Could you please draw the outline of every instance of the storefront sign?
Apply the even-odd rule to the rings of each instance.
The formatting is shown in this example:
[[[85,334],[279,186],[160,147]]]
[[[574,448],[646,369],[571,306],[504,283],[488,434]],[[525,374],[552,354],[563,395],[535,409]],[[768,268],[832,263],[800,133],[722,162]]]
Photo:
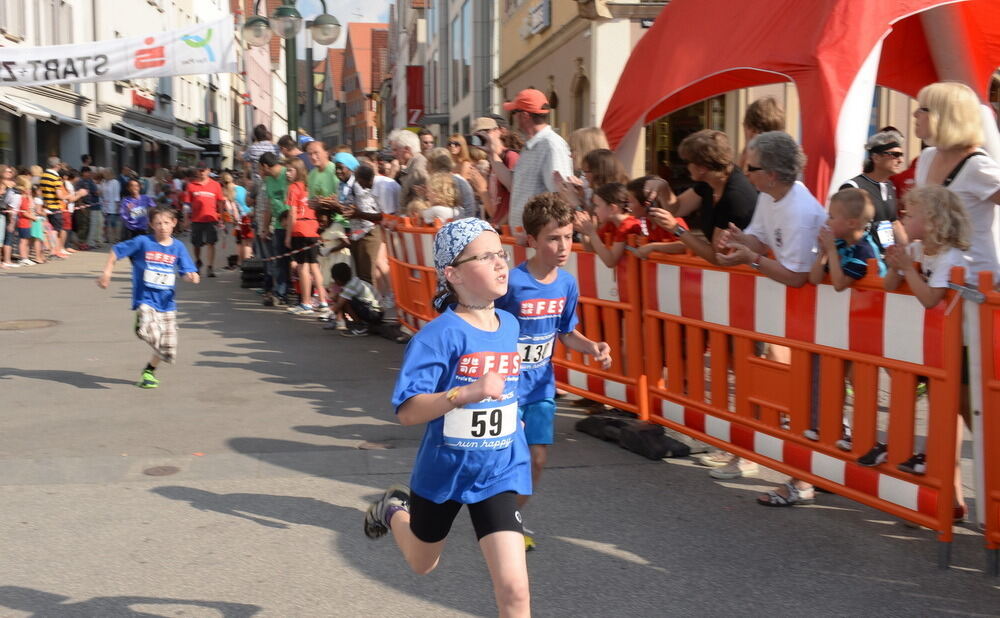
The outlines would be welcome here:
[[[237,72],[233,19],[228,16],[215,21],[166,32],[136,37],[85,43],[43,47],[0,47],[0,86],[23,86],[120,80],[194,74]]]
[[[136,106],[144,109],[151,113],[155,110],[156,103],[154,98],[145,95],[135,90],[132,90],[132,104]]]
[[[422,124],[425,111],[424,94],[424,67],[421,65],[411,65],[406,67],[407,101],[407,125],[414,126]]]

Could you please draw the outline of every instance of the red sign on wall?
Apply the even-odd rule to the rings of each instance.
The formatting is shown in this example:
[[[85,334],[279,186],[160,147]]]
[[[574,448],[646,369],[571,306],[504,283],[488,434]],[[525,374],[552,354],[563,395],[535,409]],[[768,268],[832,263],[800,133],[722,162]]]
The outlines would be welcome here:
[[[424,98],[424,67],[421,65],[408,65],[406,69],[407,97],[407,124],[411,126],[422,124],[425,109]]]
[[[155,99],[144,95],[136,90],[132,90],[132,103],[133,105],[144,109],[151,113],[155,110],[156,103]]]

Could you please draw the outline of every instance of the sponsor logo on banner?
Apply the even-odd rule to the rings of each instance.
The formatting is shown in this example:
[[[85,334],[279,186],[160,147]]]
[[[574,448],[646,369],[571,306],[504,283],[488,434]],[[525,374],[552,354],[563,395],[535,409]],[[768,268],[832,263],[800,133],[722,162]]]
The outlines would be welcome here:
[[[134,64],[135,68],[141,70],[160,67],[166,64],[164,46],[159,46],[142,48],[135,51],[135,55]],[[155,44],[155,37],[147,37],[143,42],[148,46]]]
[[[185,42],[189,47],[197,49],[204,49],[209,62],[215,62],[215,55],[210,43],[213,31],[210,27],[204,37],[193,35],[188,35],[181,37],[181,40]]]

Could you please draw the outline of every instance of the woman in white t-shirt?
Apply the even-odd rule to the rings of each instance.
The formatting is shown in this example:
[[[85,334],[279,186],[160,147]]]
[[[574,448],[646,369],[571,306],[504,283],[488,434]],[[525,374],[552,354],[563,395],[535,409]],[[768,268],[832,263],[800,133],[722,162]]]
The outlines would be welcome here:
[[[750,224],[742,231],[731,222],[728,229],[717,235],[717,262],[723,266],[748,265],[775,281],[790,287],[801,287],[807,283],[809,272],[817,257],[816,240],[828,217],[827,212],[803,183],[797,180],[805,166],[806,157],[798,143],[789,134],[779,131],[770,131],[755,136],[747,146],[745,158],[748,180],[760,191]],[[780,487],[758,497],[758,503],[765,506],[781,507],[812,503],[816,497],[813,485],[791,477]],[[730,462],[710,472],[715,479],[730,479],[755,475],[758,470],[757,464],[734,457]],[[769,345],[766,356],[771,360],[787,364],[790,360],[790,351],[786,346]]]
[[[969,259],[967,282],[977,286],[979,271],[993,271],[996,280],[1000,280],[1000,263],[998,259],[998,241],[995,230],[997,223],[997,206],[1000,202],[1000,166],[981,147],[985,140],[979,100],[974,91],[966,85],[955,82],[942,82],[928,85],[918,93],[919,108],[914,112],[916,136],[930,145],[919,157],[915,176],[916,186],[932,184],[946,186],[958,196],[966,210],[972,229],[971,246],[966,253]]]

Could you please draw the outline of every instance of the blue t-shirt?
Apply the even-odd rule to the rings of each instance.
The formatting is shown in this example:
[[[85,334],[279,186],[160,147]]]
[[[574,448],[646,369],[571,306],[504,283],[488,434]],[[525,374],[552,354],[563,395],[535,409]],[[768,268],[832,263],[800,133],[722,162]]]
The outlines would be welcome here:
[[[142,235],[114,245],[113,250],[118,259],[129,257],[132,261],[132,309],[137,309],[140,304],[144,304],[158,311],[164,312],[176,310],[174,295],[177,276],[198,271],[183,243],[172,238],[169,245],[161,245],[150,235]]]
[[[507,294],[496,301],[495,306],[513,314],[519,322],[518,348],[521,361],[521,376],[519,390],[519,401],[522,406],[556,396],[551,358],[557,334],[572,333],[578,322],[576,311],[579,294],[577,283],[574,276],[559,268],[555,281],[548,284],[538,281],[530,272],[526,261],[510,271]]]
[[[496,311],[501,326],[494,332],[483,331],[472,326],[449,308],[417,333],[408,344],[392,398],[395,410],[415,395],[444,392],[453,387],[471,384],[487,372],[499,373],[506,376],[505,388],[501,399],[467,404],[427,423],[411,476],[411,488],[417,494],[438,504],[451,500],[466,504],[475,503],[505,491],[526,495],[531,493],[530,455],[517,407],[517,389],[520,363],[516,345],[518,332],[517,321],[506,311]]]
[[[840,259],[841,268],[846,276],[856,280],[865,277],[867,273],[867,259],[877,259],[880,276],[885,276],[886,267],[881,257],[878,247],[870,234],[865,234],[859,242],[853,245],[848,245],[843,239],[836,239],[835,243]]]
[[[239,184],[234,187],[234,196],[238,209],[240,217],[251,214],[252,210],[246,203],[247,189]]]

